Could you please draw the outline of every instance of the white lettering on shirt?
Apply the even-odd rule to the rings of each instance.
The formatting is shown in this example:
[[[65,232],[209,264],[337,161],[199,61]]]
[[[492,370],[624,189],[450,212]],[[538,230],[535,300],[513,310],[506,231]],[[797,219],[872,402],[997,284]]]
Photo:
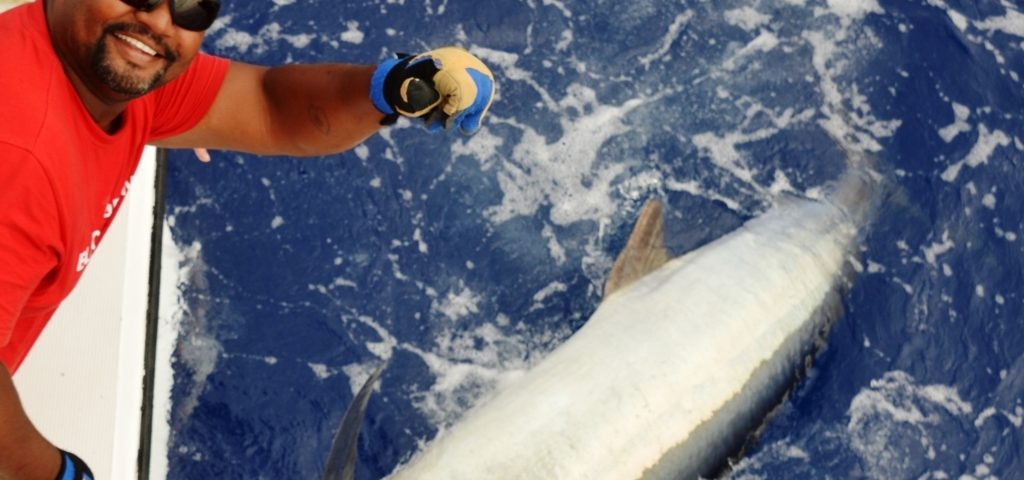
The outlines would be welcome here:
[[[104,233],[100,230],[94,230],[90,235],[90,241],[88,246],[78,255],[78,259],[76,267],[76,272],[82,272],[90,262],[93,255],[98,247],[101,238]],[[113,215],[116,208],[127,194],[130,188],[130,181],[126,181],[120,192],[120,195],[114,198],[105,205],[102,217],[104,221],[108,220]]]
[[[78,260],[76,271],[78,272],[82,272],[90,261],[90,253],[87,249],[79,255]]]

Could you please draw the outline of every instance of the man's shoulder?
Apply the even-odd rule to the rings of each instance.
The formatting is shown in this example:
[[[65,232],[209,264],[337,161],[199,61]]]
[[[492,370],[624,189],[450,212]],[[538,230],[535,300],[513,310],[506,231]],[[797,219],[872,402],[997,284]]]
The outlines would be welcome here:
[[[25,31],[14,12],[8,12],[0,16],[0,38],[4,39],[3,45],[0,49],[0,72],[4,72],[0,77],[0,139],[16,144],[34,141],[35,136],[45,119],[47,111],[47,98],[54,74],[54,61],[51,46],[42,44],[32,32]]]
[[[37,54],[40,46],[50,48],[50,45],[40,45],[47,40],[46,25],[42,23],[41,13],[35,11],[39,6],[33,5],[23,5],[13,9],[0,12],[0,38],[4,39],[0,47],[0,58],[16,58]]]

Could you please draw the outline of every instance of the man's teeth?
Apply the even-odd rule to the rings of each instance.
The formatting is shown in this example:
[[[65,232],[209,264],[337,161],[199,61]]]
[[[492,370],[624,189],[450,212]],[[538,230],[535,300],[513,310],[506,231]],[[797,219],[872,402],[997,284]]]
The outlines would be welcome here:
[[[125,35],[119,34],[115,34],[116,37],[123,41],[148,54],[152,56],[157,56],[158,52],[144,43],[134,38]]]

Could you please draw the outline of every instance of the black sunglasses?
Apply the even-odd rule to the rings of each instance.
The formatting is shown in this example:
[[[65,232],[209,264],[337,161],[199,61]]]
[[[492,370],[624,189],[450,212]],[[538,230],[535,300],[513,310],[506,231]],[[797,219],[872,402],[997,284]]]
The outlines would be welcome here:
[[[199,32],[204,31],[210,27],[216,18],[220,7],[220,0],[173,0],[170,5],[171,18],[174,24],[187,30]],[[144,12],[149,12],[155,9],[163,0],[120,0],[124,3]]]

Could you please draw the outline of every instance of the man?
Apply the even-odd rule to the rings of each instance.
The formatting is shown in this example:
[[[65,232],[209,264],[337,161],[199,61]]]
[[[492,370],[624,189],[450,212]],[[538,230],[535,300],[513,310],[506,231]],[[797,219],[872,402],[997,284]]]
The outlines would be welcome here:
[[[400,116],[425,118],[429,129],[458,128],[467,133],[477,131],[493,97],[493,77],[485,65],[462,49],[446,48],[383,62],[379,65],[297,65],[269,68],[237,63],[199,53],[204,33],[216,17],[220,0],[39,0],[0,15],[0,181],[0,479],[91,478],[88,468],[80,459],[51,445],[30,423],[21,407],[11,378],[58,305],[74,287],[119,207],[145,143],[166,147],[208,147],[262,154],[321,155],[350,149]]]

